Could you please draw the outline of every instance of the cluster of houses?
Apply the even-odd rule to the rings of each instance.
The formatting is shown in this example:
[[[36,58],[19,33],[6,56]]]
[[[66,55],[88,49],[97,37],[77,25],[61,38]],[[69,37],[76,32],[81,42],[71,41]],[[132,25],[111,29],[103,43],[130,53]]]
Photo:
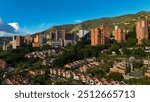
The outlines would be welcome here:
[[[60,68],[51,68],[50,71],[50,75],[61,76],[65,78],[73,78],[73,80],[80,81],[86,84],[91,85],[125,85],[127,84],[122,81],[120,82],[112,80],[107,80],[103,78],[101,79],[99,79],[95,77],[90,77],[92,76],[82,74],[78,72],[74,72],[65,70]]]
[[[27,79],[20,75],[11,75],[13,76],[9,76],[5,77],[2,83],[5,85],[36,85],[36,83],[34,81]]]
[[[146,65],[150,65],[150,60],[143,60],[143,64]]]
[[[96,61],[98,60],[94,57],[93,58],[89,58],[81,60],[75,61],[71,63],[65,65],[64,67],[68,69],[80,69],[81,72],[86,72],[88,69],[98,67],[100,66],[100,61]]]
[[[55,59],[56,58],[53,58],[48,61],[49,60],[43,60],[41,64],[41,65],[51,67],[53,67],[53,63]]]
[[[36,58],[45,59],[45,57],[50,56],[56,56],[60,54],[60,52],[59,54],[56,50],[52,49],[51,50],[43,51],[36,51],[25,55],[26,58]]]
[[[41,75],[45,74],[45,70],[44,70],[40,69],[42,70],[37,70],[29,71],[29,75],[36,76],[37,75]]]
[[[126,73],[126,68],[127,70],[126,66],[127,68],[127,63],[124,61],[115,63],[114,64],[112,68],[110,68],[110,73],[113,72],[117,72],[123,75],[123,77]]]
[[[54,49],[49,49],[51,50],[41,51],[36,51],[25,55],[25,58],[31,59],[32,58],[38,58],[42,59],[41,65],[46,66],[46,65],[50,67],[54,66],[53,65],[53,61],[55,60],[55,58],[51,58],[50,60],[45,60],[46,57],[51,56],[55,57],[61,54],[62,52],[59,51],[59,52]]]

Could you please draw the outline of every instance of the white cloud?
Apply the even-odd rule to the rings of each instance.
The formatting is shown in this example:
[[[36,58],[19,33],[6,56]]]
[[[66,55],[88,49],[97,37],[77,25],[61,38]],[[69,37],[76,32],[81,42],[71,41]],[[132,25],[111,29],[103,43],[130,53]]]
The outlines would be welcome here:
[[[6,24],[4,23],[2,18],[0,16],[0,36],[10,36],[18,34],[21,35],[26,34],[26,32],[22,29],[20,27],[18,22],[13,22]]]
[[[83,21],[81,20],[75,20],[75,23],[81,23]]]
[[[20,27],[18,23],[17,22],[13,22],[8,24],[8,25],[12,26],[15,30],[17,33],[20,29]]]

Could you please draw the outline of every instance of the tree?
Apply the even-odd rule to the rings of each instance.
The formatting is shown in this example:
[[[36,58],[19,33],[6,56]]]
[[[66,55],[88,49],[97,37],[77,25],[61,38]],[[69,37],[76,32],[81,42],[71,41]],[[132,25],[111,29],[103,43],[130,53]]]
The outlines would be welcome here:
[[[123,74],[121,74],[117,72],[113,72],[109,74],[108,78],[111,79],[115,80],[116,81],[122,81],[124,79],[122,75]]]
[[[144,39],[142,42],[142,46],[145,47],[149,47],[150,45],[150,40],[148,39]]]
[[[114,43],[112,44],[111,45],[110,50],[112,51],[116,51],[114,52],[119,53],[120,44],[118,43]]]
[[[33,64],[34,69],[38,69],[41,68],[41,63],[39,61]]]
[[[102,78],[104,76],[104,72],[98,68],[91,68],[87,70],[86,73],[92,75],[94,78],[94,76],[100,78]]]
[[[133,38],[128,38],[126,42],[124,43],[126,43],[126,47],[132,47],[136,46],[137,42],[137,39]]]

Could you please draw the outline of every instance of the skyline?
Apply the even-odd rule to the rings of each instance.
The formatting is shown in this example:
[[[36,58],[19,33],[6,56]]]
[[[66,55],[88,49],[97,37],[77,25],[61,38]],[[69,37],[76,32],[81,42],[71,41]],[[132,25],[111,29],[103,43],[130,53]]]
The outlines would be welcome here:
[[[79,23],[79,22],[88,20],[93,19],[105,17],[111,17],[123,15],[128,14],[133,14],[143,10],[146,11],[150,11],[150,9],[149,5],[150,1],[145,0],[141,1],[133,0],[124,0],[120,2],[120,0],[95,0],[91,2],[91,0],[61,0],[57,1],[47,0],[37,0],[39,1],[33,0],[12,0],[2,0],[0,4],[0,24],[6,25],[10,27],[10,26],[14,28],[14,32],[22,34],[26,33],[30,33],[31,34],[45,30],[51,27],[56,25],[71,24]]]

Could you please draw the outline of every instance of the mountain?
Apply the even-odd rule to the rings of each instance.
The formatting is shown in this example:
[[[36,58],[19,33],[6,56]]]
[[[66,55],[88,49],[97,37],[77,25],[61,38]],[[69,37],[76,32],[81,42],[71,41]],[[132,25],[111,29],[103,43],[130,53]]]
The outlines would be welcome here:
[[[81,29],[91,30],[93,28],[100,27],[101,24],[106,24],[110,26],[111,30],[111,32],[114,28],[114,26],[118,26],[123,29],[128,30],[133,30],[133,29],[135,25],[135,21],[140,18],[148,18],[146,19],[150,20],[150,12],[148,11],[141,11],[135,14],[130,14],[114,17],[107,17],[101,18],[90,20],[88,20],[78,24],[71,24],[67,25],[53,26],[53,27],[39,33],[40,34],[45,34],[55,29],[58,30],[66,30],[66,31],[71,33],[72,32],[76,32]]]
[[[38,33],[35,33],[35,35],[38,34],[46,34],[50,32],[50,31],[59,30],[65,30],[66,32],[70,32],[73,28],[77,26],[79,24],[70,24],[66,25],[54,26],[48,29]]]

